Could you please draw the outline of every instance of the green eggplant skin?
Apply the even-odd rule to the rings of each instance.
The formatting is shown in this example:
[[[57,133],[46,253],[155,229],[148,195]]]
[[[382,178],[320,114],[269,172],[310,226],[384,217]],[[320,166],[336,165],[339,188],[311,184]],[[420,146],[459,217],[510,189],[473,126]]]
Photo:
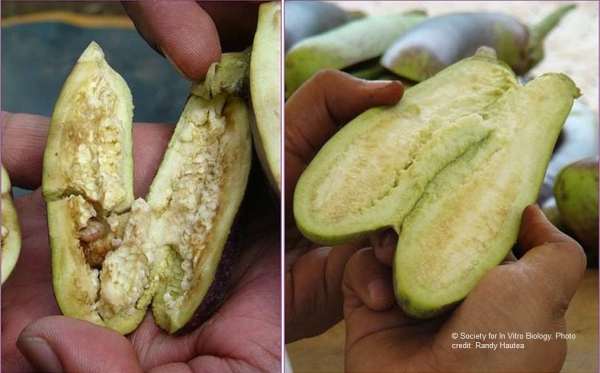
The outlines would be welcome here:
[[[430,18],[409,31],[398,39],[385,53],[381,59],[381,64],[399,76],[416,81],[422,81],[432,76],[446,67],[472,54],[481,46],[487,46],[496,50],[499,59],[505,62],[520,76],[525,73],[543,59],[543,41],[546,36],[575,5],[567,5],[559,8],[539,23],[531,27],[527,27],[515,18],[505,14],[480,12],[448,14]]]
[[[289,50],[285,57],[285,87],[286,97],[290,96],[299,86],[314,74],[321,70],[329,68],[341,70],[356,64],[381,56],[392,43],[411,28],[426,19],[425,15],[419,12],[412,12],[407,14],[403,13],[399,14],[370,16],[350,22],[321,34],[304,39]]]
[[[2,231],[1,242],[1,282],[4,283],[8,278],[12,272],[17,262],[20,253],[21,245],[21,232],[17,212],[12,199],[11,192],[11,184],[9,176],[4,167],[0,165],[1,171],[1,206],[2,210],[1,227]]]
[[[582,245],[588,257],[588,265],[598,267],[598,229],[599,225],[598,212],[598,193],[599,189],[598,176],[598,161],[595,157],[585,159],[572,163],[561,170],[554,185],[554,194],[562,222]]]
[[[291,1],[285,3],[286,24],[285,25],[285,50],[288,50],[300,41],[308,37],[319,34],[346,23],[351,19],[350,15],[336,4],[322,1]]]
[[[263,169],[273,189],[279,196],[281,189],[281,174],[280,157],[281,129],[280,94],[281,90],[280,79],[281,7],[279,2],[261,3],[259,10],[258,25],[254,40],[250,62],[250,93],[255,119],[251,124],[254,145]]]
[[[362,114],[339,131],[324,145],[299,179],[294,196],[294,214],[297,225],[304,235],[315,242],[327,244],[341,243],[389,228],[395,229],[399,236],[394,262],[394,287],[398,303],[408,315],[417,318],[429,318],[439,314],[461,301],[487,272],[502,261],[516,241],[522,213],[525,207],[535,201],[560,130],[579,91],[572,81],[563,74],[545,74],[523,86],[517,80],[512,70],[486,49],[443,70],[433,77],[407,90],[402,100],[395,106],[372,109]]]

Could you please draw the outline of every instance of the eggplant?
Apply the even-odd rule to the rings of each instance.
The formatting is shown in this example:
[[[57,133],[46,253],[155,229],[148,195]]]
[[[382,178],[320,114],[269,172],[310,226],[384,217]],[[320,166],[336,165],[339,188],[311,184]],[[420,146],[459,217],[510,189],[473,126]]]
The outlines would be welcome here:
[[[407,13],[372,16],[353,21],[318,35],[303,40],[290,49],[285,58],[285,83],[286,97],[290,96],[300,85],[318,71],[329,68],[341,70],[365,61],[381,56],[388,47],[399,37],[426,18],[425,13],[418,11],[412,11]]]
[[[273,188],[279,196],[281,188],[280,151],[281,131],[280,94],[281,90],[280,79],[281,5],[277,2],[260,4],[257,30],[254,39],[252,50],[250,66],[250,89],[252,105],[255,116],[255,120],[251,122],[253,142],[264,172]]]
[[[55,106],[44,156],[43,194],[47,204],[54,291],[59,306],[65,315],[89,321],[126,334],[134,330],[142,320],[150,303],[157,324],[172,334],[193,321],[198,309],[207,309],[203,302],[215,303],[208,289],[224,289],[213,284],[222,278],[220,265],[233,220],[245,190],[251,159],[251,146],[248,107],[240,97],[248,74],[248,52],[223,54],[221,61],[211,66],[204,82],[194,86],[146,199],[133,199],[132,122],[132,98],[126,83],[107,63],[99,46],[93,41],[81,56],[65,83]]]
[[[525,207],[535,201],[560,130],[579,91],[572,81],[564,74],[545,74],[522,87],[509,67],[495,58],[493,51],[485,48],[475,55],[448,67],[435,76],[408,89],[397,106],[371,108],[343,127],[324,145],[300,177],[294,193],[293,210],[297,226],[306,237],[320,244],[339,244],[390,228],[399,234],[394,263],[394,286],[398,303],[408,315],[417,318],[428,318],[440,314],[462,300],[485,274],[504,259],[516,241],[522,213]]]
[[[351,15],[335,4],[322,1],[289,1],[285,3],[286,24],[285,25],[285,51],[287,51],[300,41],[308,37],[319,34],[346,23],[351,19]]]
[[[548,201],[553,199],[553,190],[558,173],[565,167],[570,164],[585,158],[598,156],[598,122],[596,113],[580,101],[576,101],[573,106],[572,110],[564,125],[552,158],[548,166],[543,185],[537,202],[541,205],[552,204]]]
[[[14,205],[11,194],[11,184],[9,176],[4,167],[0,165],[1,171],[1,206],[2,210],[1,231],[1,282],[4,283],[14,269],[20,253],[21,245],[21,235],[19,222],[17,212]]]
[[[519,75],[524,74],[542,60],[544,55],[543,43],[546,36],[575,5],[566,5],[559,8],[532,27],[528,27],[509,15],[498,13],[489,13],[481,12],[448,14],[430,18],[402,35],[390,46],[381,59],[381,64],[398,75],[416,81],[423,81],[450,65],[473,54],[479,47],[486,46],[495,49],[499,59],[505,62]]]
[[[585,250],[588,260],[588,266],[598,267],[599,229],[598,202],[599,184],[598,157],[589,157],[570,164],[563,168],[558,175],[554,187],[554,193],[558,210],[560,214],[560,220],[573,235]]]

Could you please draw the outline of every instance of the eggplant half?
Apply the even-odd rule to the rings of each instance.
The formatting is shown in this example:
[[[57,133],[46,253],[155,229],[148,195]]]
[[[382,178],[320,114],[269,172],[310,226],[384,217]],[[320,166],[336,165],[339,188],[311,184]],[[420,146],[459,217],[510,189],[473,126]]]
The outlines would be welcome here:
[[[261,3],[259,10],[258,24],[252,49],[250,68],[250,89],[252,105],[256,121],[252,121],[252,131],[255,148],[264,171],[272,187],[280,194],[281,173],[280,166],[280,145],[281,135],[280,120],[281,116],[280,109],[280,89],[281,15],[281,6],[279,2]]]
[[[433,77],[407,90],[402,100],[395,106],[374,108],[363,113],[335,134],[319,152],[299,179],[294,196],[294,213],[297,225],[308,238],[323,244],[341,243],[392,227],[399,235],[394,264],[394,285],[398,302],[407,314],[419,318],[432,317],[462,300],[484,275],[503,260],[516,240],[523,209],[536,200],[552,150],[578,90],[570,79],[562,74],[546,74],[521,87],[510,67],[496,59],[493,51],[485,48],[472,57],[452,65]]]
[[[15,266],[20,253],[21,243],[21,236],[18,216],[11,195],[11,184],[9,176],[3,166],[0,166],[1,170],[1,207],[2,211],[1,230],[1,282],[4,283],[11,273]]]

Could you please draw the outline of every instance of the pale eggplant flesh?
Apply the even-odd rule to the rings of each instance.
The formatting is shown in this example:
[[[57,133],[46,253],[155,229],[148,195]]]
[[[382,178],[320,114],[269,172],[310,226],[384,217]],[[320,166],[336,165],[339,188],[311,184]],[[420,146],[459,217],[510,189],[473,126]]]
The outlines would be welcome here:
[[[552,150],[578,90],[570,79],[562,74],[546,74],[521,87],[510,68],[496,59],[494,52],[485,48],[473,56],[451,66],[429,79],[407,90],[396,106],[371,109],[350,122],[328,141],[301,176],[294,194],[294,214],[298,228],[309,238],[323,244],[341,243],[389,228],[395,229],[399,236],[394,262],[394,286],[398,302],[407,314],[420,319],[435,316],[463,299],[484,275],[503,260],[515,242],[523,209],[536,200]]]
[[[4,283],[13,271],[19,257],[21,246],[21,235],[19,222],[17,212],[11,196],[11,182],[9,176],[4,167],[0,165],[1,171],[1,207],[2,211],[1,226],[1,282]]]
[[[45,156],[43,189],[48,209],[48,218],[53,258],[53,282],[58,304],[65,315],[90,321],[126,334],[137,328],[151,303],[157,324],[169,332],[175,332],[189,322],[216,278],[225,243],[244,192],[251,156],[251,149],[248,108],[238,94],[247,75],[247,54],[223,55],[223,65],[213,64],[201,89],[195,87],[186,104],[147,197],[133,200],[131,141],[132,101],[126,82],[106,64],[101,48],[93,42],[81,57],[64,85],[53,114]],[[229,74],[234,81],[226,81]]]
[[[280,108],[281,104],[280,95],[281,87],[280,83],[281,21],[281,6],[279,2],[261,3],[259,10],[258,24],[252,49],[250,68],[250,88],[251,98],[255,119],[251,124],[254,145],[264,172],[273,188],[279,196],[281,189],[280,150],[281,131],[280,122],[281,117]]]

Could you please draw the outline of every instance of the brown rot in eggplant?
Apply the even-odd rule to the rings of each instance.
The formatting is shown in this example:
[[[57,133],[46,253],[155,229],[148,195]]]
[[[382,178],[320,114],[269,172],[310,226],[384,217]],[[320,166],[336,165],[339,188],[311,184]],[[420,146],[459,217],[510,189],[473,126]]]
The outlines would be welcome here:
[[[21,236],[19,223],[17,213],[11,195],[11,184],[9,176],[4,167],[0,165],[1,171],[1,216],[1,268],[1,282],[4,283],[14,268],[20,253],[21,243]]]
[[[398,75],[416,81],[423,81],[450,65],[473,54],[479,47],[486,46],[495,49],[500,60],[508,64],[517,74],[523,75],[544,58],[543,43],[546,36],[575,5],[566,5],[559,8],[537,24],[528,27],[509,15],[498,13],[487,13],[481,12],[448,14],[430,18],[412,29],[400,37],[390,46],[381,59],[381,64]]]
[[[135,330],[151,303],[156,322],[171,333],[187,324],[205,299],[215,308],[214,298],[208,291],[221,277],[224,246],[245,189],[251,157],[251,149],[248,108],[238,96],[247,79],[248,53],[223,54],[221,62],[211,66],[204,82],[194,87],[178,123],[146,199],[133,200],[131,136],[132,102],[126,83],[106,62],[99,46],[92,42],[79,59],[64,85],[53,114],[44,159],[43,195],[47,203],[55,297],[64,315],[91,321],[125,334]]]

